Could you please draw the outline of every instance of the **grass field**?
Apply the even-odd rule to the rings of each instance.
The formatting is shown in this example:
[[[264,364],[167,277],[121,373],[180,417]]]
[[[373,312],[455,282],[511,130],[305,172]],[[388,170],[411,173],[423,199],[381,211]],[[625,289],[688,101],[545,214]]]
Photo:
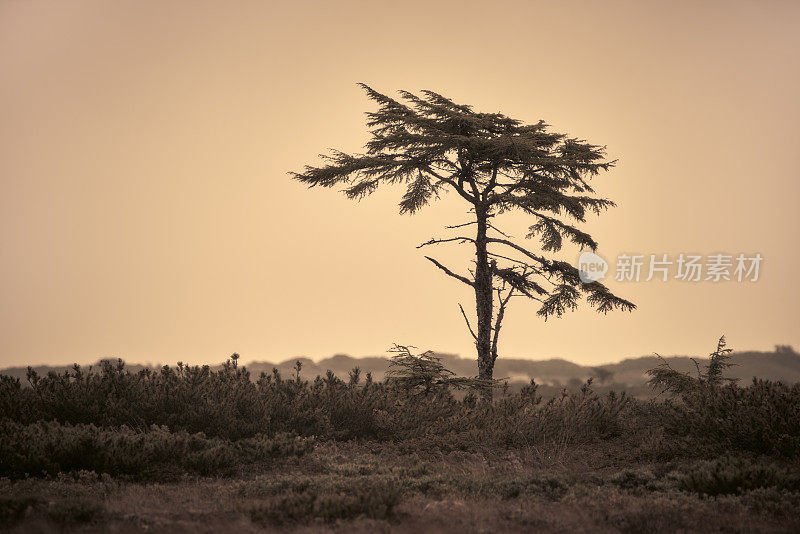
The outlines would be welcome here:
[[[264,374],[255,381],[234,360],[218,371],[183,366],[135,373],[109,363],[95,373],[81,370],[43,376],[31,373],[25,386],[16,378],[0,376],[0,529],[21,532],[218,532],[520,532],[800,532],[800,386],[757,380],[742,386],[723,379],[726,353],[722,353],[696,378],[662,366],[653,373],[653,384],[668,391],[658,399],[642,400],[615,392],[595,393],[590,384],[543,401],[534,383],[513,393],[498,391],[489,403],[472,394],[454,395],[452,388],[470,384],[443,371],[435,360],[403,359],[390,377],[378,383],[354,370],[346,381],[330,373],[313,381]]]
[[[749,456],[707,460],[654,462],[635,457],[621,442],[585,447],[562,447],[555,445],[489,453],[408,449],[408,445],[371,442],[324,443],[304,457],[282,460],[271,465],[251,465],[225,478],[182,477],[173,481],[149,483],[125,481],[85,472],[65,474],[49,479],[4,480],[0,485],[0,514],[5,527],[17,532],[43,532],[58,528],[79,532],[258,532],[266,530],[308,532],[508,532],[531,531],[566,532],[797,532],[800,528],[800,472],[796,464]]]

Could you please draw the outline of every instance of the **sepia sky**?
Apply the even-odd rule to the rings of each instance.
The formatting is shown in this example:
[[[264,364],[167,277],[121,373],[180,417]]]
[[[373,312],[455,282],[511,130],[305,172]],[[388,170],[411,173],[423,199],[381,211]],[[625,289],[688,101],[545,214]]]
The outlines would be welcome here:
[[[341,352],[359,356],[383,354],[393,342],[472,356],[474,349],[457,307],[475,310],[468,290],[430,265],[416,245],[442,233],[442,226],[467,221],[464,207],[453,193],[415,216],[398,216],[399,189],[386,189],[356,204],[333,190],[308,190],[287,176],[332,147],[356,153],[368,138],[363,112],[375,109],[355,83],[364,82],[383,92],[430,89],[486,112],[499,111],[531,123],[543,119],[556,130],[606,146],[617,167],[592,183],[619,206],[587,224],[612,266],[618,254],[760,254],[764,257],[758,282],[616,282],[611,271],[607,286],[640,306],[634,313],[599,315],[588,307],[546,324],[536,316],[536,303],[514,301],[503,328],[500,356],[539,359],[561,357],[588,365],[653,353],[706,355],[723,332],[735,349],[771,349],[774,343],[800,345],[800,181],[800,3],[791,1],[741,2],[353,2],[4,0],[0,2],[0,365],[87,363],[116,355],[132,362],[217,363],[236,350],[244,361],[306,356],[317,359]],[[442,247],[431,251],[464,272],[467,258]],[[512,216],[503,229],[522,238],[530,221]],[[567,249],[561,257],[575,264],[579,252]]]

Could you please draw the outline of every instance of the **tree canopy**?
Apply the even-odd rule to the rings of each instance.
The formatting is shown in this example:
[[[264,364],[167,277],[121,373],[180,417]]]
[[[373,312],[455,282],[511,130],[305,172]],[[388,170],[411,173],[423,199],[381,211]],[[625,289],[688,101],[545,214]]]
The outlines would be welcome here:
[[[474,224],[476,233],[429,240],[419,247],[445,243],[469,244],[475,248],[475,266],[463,275],[427,255],[427,259],[449,276],[475,289],[477,333],[472,327],[462,306],[461,310],[477,345],[480,378],[491,378],[500,329],[506,308],[512,296],[523,296],[540,302],[538,314],[546,320],[576,308],[582,296],[602,314],[615,309],[631,311],[636,305],[611,293],[607,287],[598,281],[584,283],[576,266],[544,254],[559,252],[567,241],[595,252],[599,244],[580,227],[589,214],[599,214],[615,204],[596,195],[588,180],[616,164],[606,159],[604,147],[552,131],[543,120],[531,125],[499,113],[481,113],[432,91],[401,92],[398,100],[360,84],[379,109],[366,114],[371,136],[362,154],[349,154],[337,151],[322,156],[325,163],[290,174],[297,180],[311,187],[341,187],[350,199],[362,199],[383,185],[402,184],[405,190],[399,204],[400,213],[414,214],[449,190],[460,196],[469,208],[471,221],[446,228],[462,230]],[[498,215],[513,211],[520,211],[534,218],[525,238],[540,240],[540,251],[532,251],[513,240],[492,222]]]

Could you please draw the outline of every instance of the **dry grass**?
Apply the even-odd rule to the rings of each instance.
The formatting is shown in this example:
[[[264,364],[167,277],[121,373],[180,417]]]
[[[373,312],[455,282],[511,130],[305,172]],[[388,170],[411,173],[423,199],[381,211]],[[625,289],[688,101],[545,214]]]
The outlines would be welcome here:
[[[220,371],[184,367],[134,375],[108,365],[97,375],[77,369],[68,375],[31,376],[31,389],[0,375],[0,473],[9,478],[0,479],[0,527],[20,532],[61,530],[79,532],[459,532],[800,532],[800,387],[757,381],[746,387],[697,381],[683,393],[662,402],[642,402],[621,394],[596,395],[588,383],[578,392],[542,402],[535,385],[486,405],[469,396],[458,400],[443,384],[419,395],[353,373],[347,383],[330,374],[311,383],[274,374],[254,381],[233,362]]]
[[[797,532],[800,528],[800,492],[778,487],[797,474],[800,466],[763,458],[738,462],[746,466],[755,461],[775,476],[765,479],[764,487],[709,498],[687,488],[685,481],[690,475],[697,479],[706,471],[736,468],[737,462],[633,462],[622,444],[604,444],[605,450],[591,447],[558,449],[559,461],[551,462],[543,448],[487,453],[417,451],[402,453],[392,444],[373,442],[328,442],[306,457],[286,460],[229,478],[187,478],[178,482],[142,484],[86,473],[49,479],[4,480],[0,485],[0,502],[4,503],[3,519],[12,532],[51,531],[54,527],[77,532],[218,532],[461,532],[514,532],[535,530],[549,532]],[[19,514],[12,518],[16,502]]]

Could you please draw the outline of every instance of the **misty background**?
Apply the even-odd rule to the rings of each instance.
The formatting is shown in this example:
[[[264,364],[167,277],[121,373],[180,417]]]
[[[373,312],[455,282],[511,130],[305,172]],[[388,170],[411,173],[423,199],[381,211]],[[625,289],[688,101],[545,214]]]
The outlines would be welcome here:
[[[456,304],[471,308],[471,295],[428,264],[414,247],[464,219],[459,204],[447,198],[412,217],[397,215],[400,190],[383,190],[358,204],[330,191],[309,191],[287,177],[329,147],[354,153],[368,140],[363,113],[374,108],[355,84],[362,81],[381,91],[432,89],[484,112],[499,111],[528,122],[544,119],[556,129],[606,146],[617,167],[593,182],[600,195],[618,202],[618,207],[586,224],[607,259],[626,254],[761,254],[764,258],[758,283],[607,282],[611,290],[639,305],[635,313],[600,315],[585,306],[559,320],[539,321],[532,303],[515,303],[504,322],[501,360],[562,358],[586,367],[648,354],[706,355],[723,332],[735,349],[769,351],[777,344],[800,346],[798,170],[800,67],[799,4],[792,2],[637,3],[453,2],[390,4],[367,2],[322,3],[30,1],[0,2],[0,350],[0,367],[94,362],[100,358],[121,357],[130,362],[217,363],[236,350],[244,361],[320,360],[334,354],[379,355],[395,341],[471,359],[475,351]],[[511,218],[507,232],[524,236],[527,221]],[[574,264],[577,250],[563,256]]]

